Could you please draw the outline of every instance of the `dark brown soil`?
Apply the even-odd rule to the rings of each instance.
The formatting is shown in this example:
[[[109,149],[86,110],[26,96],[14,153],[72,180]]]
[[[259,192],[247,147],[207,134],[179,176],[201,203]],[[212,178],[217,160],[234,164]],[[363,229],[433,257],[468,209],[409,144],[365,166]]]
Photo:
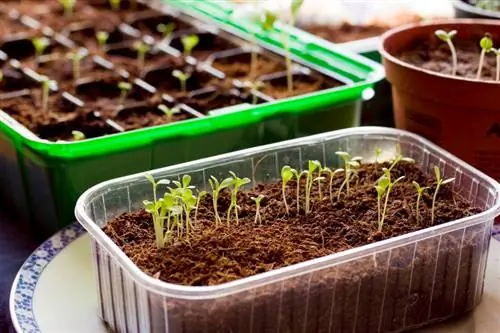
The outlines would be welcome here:
[[[240,54],[242,55],[218,59],[213,62],[213,67],[221,71],[230,77],[242,80],[250,79],[254,79],[259,76],[272,73],[285,71],[286,67],[282,61],[279,61],[265,57],[259,56],[255,69],[254,78],[251,77],[251,54]]]
[[[335,43],[343,43],[378,36],[391,28],[387,27],[374,25],[353,25],[345,23],[339,26],[319,25],[310,25],[302,27],[305,30],[319,37]]]
[[[445,74],[452,74],[452,60],[451,53],[447,45],[434,36],[432,36],[428,39],[415,41],[414,45],[396,55],[404,61],[424,69]],[[481,36],[467,40],[460,39],[459,34],[453,39],[457,52],[458,65],[457,68],[457,76],[471,78],[476,78],[478,69],[481,50],[479,43]],[[482,71],[481,78],[487,80],[494,80],[496,75],[496,56],[492,53],[485,54],[485,59]],[[500,42],[500,36],[493,36],[494,43]]]
[[[264,82],[265,83],[264,87],[260,89],[261,92],[276,99],[281,99],[294,96],[302,95],[343,85],[341,83],[332,79],[327,79],[319,76],[313,75],[308,76],[304,75],[293,75],[293,89],[291,93],[288,90],[286,75],[282,75],[284,76]]]
[[[320,201],[316,185],[313,195],[312,214],[305,216],[302,208],[297,216],[295,183],[291,182],[287,187],[287,201],[291,212],[287,217],[281,194],[281,183],[258,185],[255,189],[239,192],[238,203],[241,207],[238,225],[233,219],[229,224],[224,218],[221,226],[215,226],[211,198],[208,194],[200,208],[199,215],[189,239],[177,240],[173,246],[160,250],[155,247],[152,221],[149,214],[144,211],[126,213],[110,221],[104,230],[141,269],[151,275],[160,274],[161,280],[186,285],[215,285],[297,263],[408,233],[430,226],[430,208],[432,191],[425,194],[421,208],[421,225],[417,224],[414,210],[416,197],[413,179],[423,186],[433,186],[434,180],[429,178],[413,165],[401,164],[393,170],[393,177],[406,176],[405,180],[394,187],[391,193],[386,220],[382,233],[377,233],[377,197],[373,185],[381,174],[381,166],[363,165],[359,172],[359,178],[352,187],[348,197],[342,196],[341,200],[330,203],[327,180],[322,184],[323,196]],[[436,225],[478,213],[478,209],[471,207],[468,202],[448,188],[441,188],[436,210]],[[255,205],[250,198],[261,194],[265,196],[261,204],[262,224],[254,224]],[[230,202],[229,193],[223,193],[219,199],[219,212],[223,218]],[[339,175],[334,181],[334,194],[344,179]]]

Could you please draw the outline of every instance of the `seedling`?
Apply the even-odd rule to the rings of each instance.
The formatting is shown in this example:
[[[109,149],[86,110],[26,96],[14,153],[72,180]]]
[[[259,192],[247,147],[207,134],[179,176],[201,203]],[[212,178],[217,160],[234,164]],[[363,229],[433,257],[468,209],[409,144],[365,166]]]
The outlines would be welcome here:
[[[434,166],[434,170],[436,181],[436,186],[433,197],[432,201],[431,216],[431,221],[432,225],[434,223],[435,213],[435,205],[439,189],[443,185],[453,182],[455,178],[453,178],[445,179],[441,178],[441,172],[438,166]]]
[[[184,36],[181,38],[181,42],[183,46],[184,54],[186,56],[191,56],[192,51],[196,46],[199,42],[199,37],[196,35],[186,35],[188,36]]]
[[[119,103],[120,105],[124,105],[126,99],[128,95],[132,88],[132,86],[130,83],[123,81],[118,83],[118,87],[120,90],[121,91]]]
[[[65,16],[70,17],[73,15],[74,9],[76,2],[76,0],[59,0],[59,1],[63,7]]]
[[[227,178],[220,182],[213,176],[211,176],[209,180],[209,184],[212,190],[212,198],[216,225],[218,226],[222,221],[218,212],[218,197],[221,191],[226,188],[232,185],[234,181],[233,178]]]
[[[180,111],[180,107],[178,106],[177,106],[170,108],[164,105],[165,104],[160,104],[159,106],[158,104],[158,109],[163,112],[166,116],[167,120],[167,123],[169,123],[173,122],[173,116]]]
[[[297,172],[296,170],[287,165],[283,166],[283,167],[281,171],[282,183],[282,195],[285,207],[286,214],[288,215],[289,213],[289,207],[287,203],[286,196],[286,186],[288,182],[292,179]]]
[[[349,196],[350,182],[357,173],[357,169],[359,169],[360,165],[359,161],[363,160],[361,156],[352,157],[348,152],[339,151],[335,153],[342,158],[344,162],[344,169],[339,169],[339,171],[337,172],[344,171],[345,175],[345,179],[339,188],[337,196],[337,200],[340,200],[340,195],[344,187],[346,187],[346,195]]]
[[[264,197],[261,193],[258,197],[251,197],[251,199],[255,202],[256,206],[256,210],[254,222],[255,224],[259,223],[260,225],[262,222],[262,220],[260,210],[260,206],[261,202]]]
[[[56,82],[52,80],[51,80],[46,76],[41,76],[40,79],[42,87],[42,109],[45,113],[48,109],[48,102],[50,90],[50,86]]]
[[[389,168],[389,171],[393,171],[391,170],[399,163],[403,161],[409,163],[415,163],[415,160],[411,158],[403,156],[402,154],[400,144],[396,145],[396,155],[392,163]]]
[[[301,176],[306,174],[308,172],[306,171],[300,172],[293,168],[289,170],[294,174],[294,175],[296,179],[296,204],[297,214],[299,214],[300,202],[300,182]]]
[[[176,24],[174,22],[170,22],[166,24],[158,24],[157,27],[157,31],[162,34],[163,37],[161,38],[166,39],[168,39],[176,28]]]
[[[231,193],[231,202],[227,212],[227,224],[229,225],[230,221],[231,211],[234,210],[234,214],[236,223],[237,225],[239,223],[238,210],[240,208],[237,204],[237,195],[240,188],[245,185],[251,182],[251,181],[248,177],[243,178],[239,178],[234,172],[230,171],[229,173],[231,174],[232,178],[232,185],[233,187]]]
[[[146,53],[148,52],[150,48],[148,44],[139,41],[134,44],[134,47],[137,51],[137,61],[138,67],[141,71],[143,69],[145,62]]]
[[[493,49],[493,42],[491,34],[487,33],[486,33],[480,41],[481,52],[480,56],[479,65],[476,77],[479,80],[481,78],[482,68],[484,64],[484,60],[485,54],[491,52]]]
[[[96,37],[99,47],[100,45],[101,50],[105,51],[106,45],[109,38],[109,33],[104,31],[100,31],[96,33]]]
[[[329,175],[329,193],[330,201],[333,202],[333,197],[334,199],[333,192],[333,180],[336,174],[339,173],[344,172],[344,169],[340,169],[332,170],[330,168],[326,167],[321,171],[328,173]]]
[[[379,178],[375,187],[377,193],[378,215],[378,231],[381,232],[382,230],[387,208],[390,192],[395,185],[395,184],[405,178],[404,176],[399,177],[392,183],[391,178],[390,170],[386,168],[383,168],[384,175]],[[385,200],[382,212],[381,212],[381,199],[385,192]]]
[[[285,37],[285,45],[286,59],[287,81],[288,92],[290,95],[293,91],[293,79],[292,66],[292,62],[290,54],[290,35],[288,32]],[[305,0],[291,0],[290,11],[291,14],[290,19],[290,25],[295,26],[296,19],[299,11],[304,1]]]
[[[196,224],[197,221],[197,217],[200,203],[204,198],[207,194],[207,192],[205,191],[200,191],[198,194],[196,205],[195,211],[195,215],[194,220]]]
[[[310,211],[310,196],[314,180],[313,177],[314,172],[318,169],[321,169],[321,164],[319,161],[315,160],[309,160],[308,163],[308,170],[306,175],[305,196],[305,214],[307,215]]]
[[[416,218],[417,224],[420,224],[420,213],[419,208],[422,195],[425,190],[429,189],[429,187],[422,187],[415,181],[412,182],[417,192],[416,211]]]
[[[171,233],[168,232],[171,228],[167,228],[167,234],[164,231],[164,226],[165,216],[169,207],[173,206],[173,199],[172,201],[172,205],[168,205],[166,201],[164,205],[164,199],[157,200],[157,189],[158,185],[162,184],[166,185],[170,184],[170,180],[163,179],[156,182],[151,175],[146,175],[146,177],[152,185],[153,193],[153,202],[146,200],[143,202],[146,211],[151,214],[153,221],[155,234],[156,246],[159,248],[163,248],[167,240],[171,240]]]
[[[41,37],[39,38],[34,38],[32,41],[33,46],[34,46],[36,58],[38,58],[41,56],[42,56],[46,49],[50,44],[50,40],[46,37]]]
[[[109,0],[109,4],[112,10],[116,11],[120,10],[121,6],[121,0]]]
[[[81,66],[81,61],[84,57],[83,53],[79,51],[75,51],[77,52],[70,53],[69,52],[68,57],[72,62],[73,76],[74,80],[78,80],[80,78],[81,70],[80,72]]]
[[[381,155],[382,151],[380,147],[376,147],[375,150],[375,163],[377,164],[379,163],[379,159]]]
[[[496,56],[496,75],[495,79],[496,81],[500,81],[500,48],[496,49],[494,49],[493,47],[492,52],[494,52]]]
[[[443,30],[436,30],[435,33],[436,36],[443,41],[446,42],[450,50],[452,57],[452,75],[454,76],[456,75],[457,67],[457,54],[452,40],[455,35],[457,34],[457,30],[454,30],[447,32]]]
[[[182,93],[186,93],[187,91],[187,80],[191,77],[191,73],[186,72],[186,73],[183,72],[179,70],[173,70],[172,75],[178,79],[180,83]]]
[[[76,130],[73,130],[72,132],[72,136],[74,141],[80,141],[86,139],[86,137],[84,133],[80,131]]]

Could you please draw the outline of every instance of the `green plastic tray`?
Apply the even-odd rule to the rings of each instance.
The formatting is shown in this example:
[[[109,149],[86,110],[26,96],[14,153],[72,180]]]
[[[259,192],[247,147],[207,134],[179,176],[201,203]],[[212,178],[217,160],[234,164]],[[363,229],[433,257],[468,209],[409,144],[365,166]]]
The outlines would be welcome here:
[[[305,136],[337,129],[358,126],[363,98],[383,76],[383,68],[376,63],[362,57],[333,48],[326,48],[312,40],[303,40],[299,31],[292,30],[294,60],[316,69],[324,69],[352,81],[350,85],[255,106],[251,105],[242,105],[227,112],[212,116],[76,142],[57,143],[41,140],[0,110],[0,201],[20,218],[29,222],[40,237],[45,237],[74,221],[74,206],[79,195],[89,187],[106,180],[130,174],[259,145]],[[177,2],[168,3],[185,12],[202,20],[215,22],[220,28],[245,37],[229,20],[225,22],[204,13],[205,4],[201,1]],[[276,52],[281,52],[278,35],[262,36],[261,43]]]

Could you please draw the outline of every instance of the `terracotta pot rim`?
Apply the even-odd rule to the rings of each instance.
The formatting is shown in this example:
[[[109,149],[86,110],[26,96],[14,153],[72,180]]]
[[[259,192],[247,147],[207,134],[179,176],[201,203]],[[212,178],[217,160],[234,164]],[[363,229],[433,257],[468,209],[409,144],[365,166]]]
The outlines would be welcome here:
[[[442,19],[425,22],[412,23],[396,27],[389,30],[382,34],[380,40],[378,50],[384,60],[388,61],[396,65],[410,70],[419,72],[438,78],[457,81],[466,83],[487,85],[489,86],[500,85],[500,82],[491,80],[487,81],[470,78],[458,77],[421,68],[401,60],[387,51],[385,47],[388,39],[394,35],[399,34],[404,34],[405,32],[426,27],[435,26],[441,28],[445,28],[450,25],[496,25],[500,27],[500,21],[495,19],[476,19],[465,18],[461,19]]]

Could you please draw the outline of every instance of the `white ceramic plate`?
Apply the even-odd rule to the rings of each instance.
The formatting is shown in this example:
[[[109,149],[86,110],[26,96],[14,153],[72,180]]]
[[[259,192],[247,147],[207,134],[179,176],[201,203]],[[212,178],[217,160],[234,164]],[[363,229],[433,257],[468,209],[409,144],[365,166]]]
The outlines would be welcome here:
[[[14,327],[18,333],[109,333],[97,315],[97,295],[91,260],[89,237],[79,224],[73,224],[56,234],[40,246],[25,262],[18,273],[11,290],[10,309]],[[486,280],[483,300],[473,313],[460,320],[420,330],[417,333],[491,333],[499,331],[500,323],[500,242],[492,239],[486,275]],[[499,227],[493,233],[500,233]]]

